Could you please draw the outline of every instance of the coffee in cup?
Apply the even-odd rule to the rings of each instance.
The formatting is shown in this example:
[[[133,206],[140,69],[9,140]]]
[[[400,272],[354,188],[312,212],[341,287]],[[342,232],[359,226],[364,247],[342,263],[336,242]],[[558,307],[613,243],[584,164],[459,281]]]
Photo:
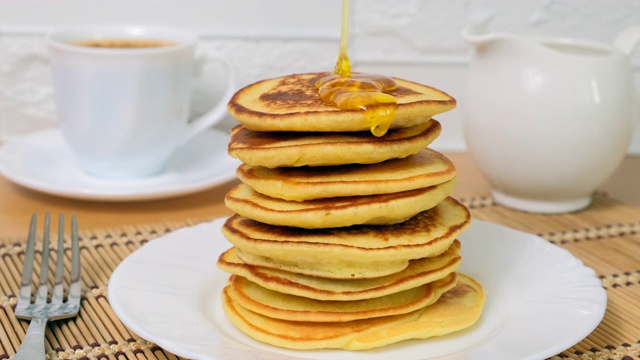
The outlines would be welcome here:
[[[74,42],[74,45],[90,47],[123,49],[130,48],[143,48],[160,47],[177,45],[174,42],[156,39],[131,39],[121,38],[119,39],[96,39],[82,40]]]

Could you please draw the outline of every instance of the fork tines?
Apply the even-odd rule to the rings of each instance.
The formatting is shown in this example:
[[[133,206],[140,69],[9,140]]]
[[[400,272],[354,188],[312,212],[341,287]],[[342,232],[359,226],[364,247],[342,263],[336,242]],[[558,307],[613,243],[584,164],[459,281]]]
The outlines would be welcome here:
[[[64,265],[65,259],[64,236],[64,216],[60,213],[58,229],[58,240],[55,271],[50,303],[48,300],[49,267],[50,247],[50,213],[45,214],[42,244],[42,255],[39,274],[35,296],[35,302],[32,303],[32,283],[35,257],[37,216],[34,212],[31,220],[17,305],[15,313],[18,317],[28,319],[40,315],[52,320],[63,318],[75,315],[78,311],[81,294],[80,273],[80,262],[78,228],[76,216],[72,215],[71,226],[71,267],[67,301],[64,303]]]

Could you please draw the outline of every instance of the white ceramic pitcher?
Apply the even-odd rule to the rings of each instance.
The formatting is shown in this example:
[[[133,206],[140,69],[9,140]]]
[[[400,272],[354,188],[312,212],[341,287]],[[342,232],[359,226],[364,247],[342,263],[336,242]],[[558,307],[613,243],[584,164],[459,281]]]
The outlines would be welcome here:
[[[509,207],[532,212],[553,213],[577,211],[590,205],[593,192],[609,178],[623,159],[640,115],[632,71],[628,57],[640,38],[640,27],[631,28],[618,36],[614,46],[566,38],[538,38],[486,32],[480,24],[465,27],[462,37],[475,47],[475,54],[469,68],[464,109],[464,131],[468,149],[479,167],[491,184],[495,201]]]

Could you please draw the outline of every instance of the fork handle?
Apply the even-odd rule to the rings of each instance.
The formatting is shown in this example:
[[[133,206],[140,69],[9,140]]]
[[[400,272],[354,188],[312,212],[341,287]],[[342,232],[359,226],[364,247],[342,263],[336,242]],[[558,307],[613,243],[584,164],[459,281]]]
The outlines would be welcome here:
[[[13,359],[16,360],[41,360],[45,359],[44,339],[47,319],[34,317],[31,321],[24,339],[18,351]]]

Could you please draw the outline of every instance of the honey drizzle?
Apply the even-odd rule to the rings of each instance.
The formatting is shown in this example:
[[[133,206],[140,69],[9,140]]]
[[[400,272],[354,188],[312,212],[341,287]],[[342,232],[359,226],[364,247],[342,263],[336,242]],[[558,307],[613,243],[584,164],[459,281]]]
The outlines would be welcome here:
[[[316,84],[321,99],[336,106],[342,110],[358,110],[362,111],[373,135],[378,137],[386,134],[394,118],[397,105],[397,99],[388,93],[396,89],[397,85],[393,79],[387,76],[370,74],[352,74],[350,60],[347,53],[348,45],[348,20],[349,0],[343,0],[342,7],[342,21],[339,53],[333,74],[322,78]]]
[[[342,7],[341,31],[340,40],[340,45],[339,52],[336,64],[334,70],[334,74],[338,75],[342,77],[351,77],[351,67],[350,60],[347,53],[348,51],[348,28],[349,6],[349,0],[343,0]]]

